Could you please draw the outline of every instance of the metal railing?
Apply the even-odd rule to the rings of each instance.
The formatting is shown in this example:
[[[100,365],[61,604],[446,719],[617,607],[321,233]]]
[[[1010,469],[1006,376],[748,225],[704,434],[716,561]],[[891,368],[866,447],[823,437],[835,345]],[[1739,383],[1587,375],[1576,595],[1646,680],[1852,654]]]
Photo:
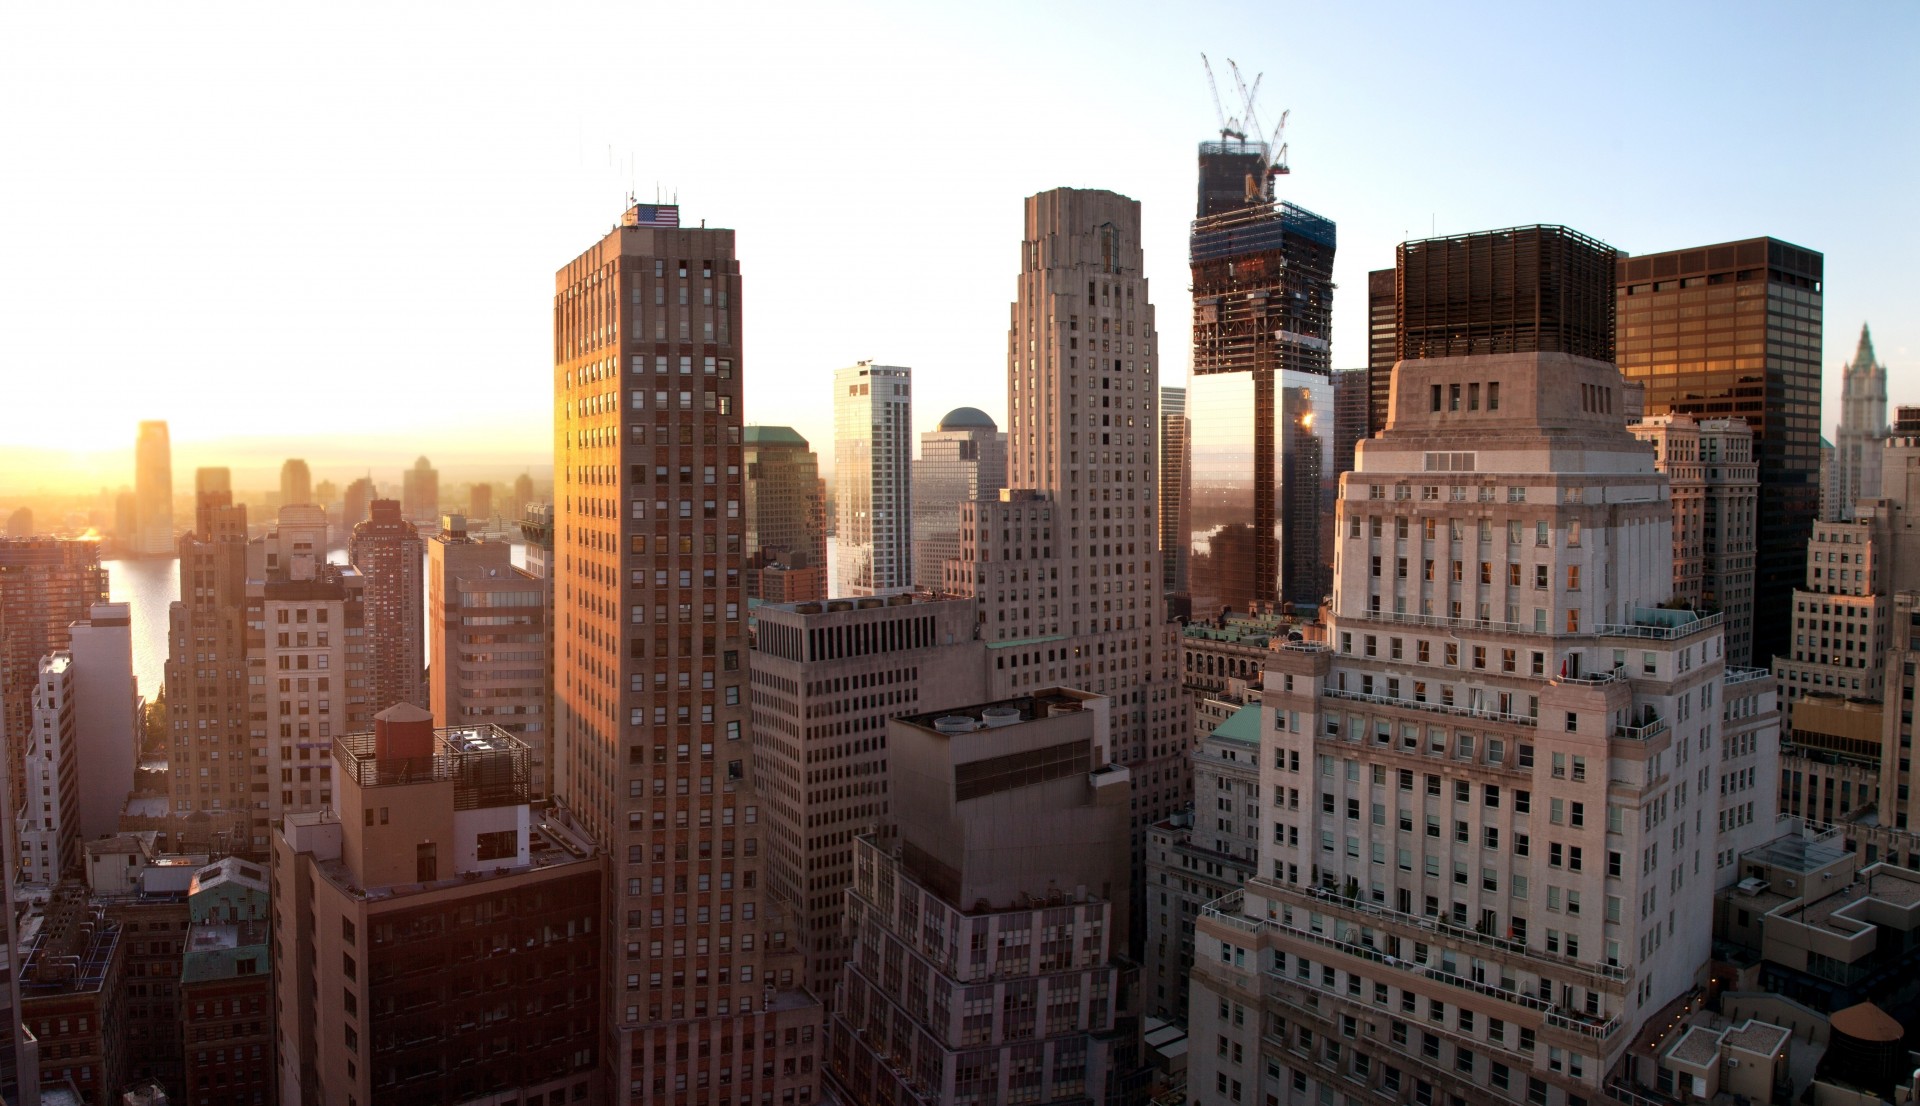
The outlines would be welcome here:
[[[1677,640],[1720,625],[1724,616],[1718,612],[1695,616],[1691,621],[1669,626],[1646,624],[1638,622],[1620,623],[1603,623],[1596,626],[1595,632],[1601,637],[1628,637],[1659,640]]]
[[[1537,727],[1538,718],[1491,709],[1468,707],[1407,699],[1322,687],[1322,694],[1327,697],[1423,711],[1458,717],[1465,717]]]
[[[1615,726],[1614,737],[1619,739],[1644,741],[1653,739],[1669,729],[1667,720],[1657,718],[1638,726]]]

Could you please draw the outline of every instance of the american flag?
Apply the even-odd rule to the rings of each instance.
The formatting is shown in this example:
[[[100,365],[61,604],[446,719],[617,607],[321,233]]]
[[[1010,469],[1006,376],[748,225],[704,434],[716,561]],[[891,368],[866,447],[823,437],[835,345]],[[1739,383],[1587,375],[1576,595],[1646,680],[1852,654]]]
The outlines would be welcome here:
[[[630,214],[629,225],[674,228],[679,227],[678,205],[650,205],[640,204],[634,206]]]

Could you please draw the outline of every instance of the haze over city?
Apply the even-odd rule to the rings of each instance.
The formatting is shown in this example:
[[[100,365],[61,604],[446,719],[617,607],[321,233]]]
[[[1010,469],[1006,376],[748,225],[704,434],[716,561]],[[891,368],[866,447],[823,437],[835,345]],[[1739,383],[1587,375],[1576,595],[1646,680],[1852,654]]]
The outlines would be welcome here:
[[[1340,222],[1333,365],[1365,364],[1365,277],[1405,238],[1538,221],[1568,223],[1632,254],[1767,233],[1826,254],[1826,423],[1835,419],[1838,372],[1865,320],[1899,384],[1920,345],[1902,265],[1920,242],[1907,206],[1920,161],[1911,60],[1917,17],[1909,5],[1483,5],[1469,13],[1424,5],[772,6],[341,6],[310,8],[16,4],[0,15],[0,110],[16,172],[0,182],[0,349],[13,417],[0,441],[0,495],[126,485],[137,420],[169,419],[179,470],[226,463],[242,486],[267,486],[281,457],[308,456],[319,472],[499,458],[501,478],[548,459],[554,248],[610,227],[627,197],[678,199],[690,225],[739,227],[752,335],[748,421],[787,423],[824,448],[832,370],[864,358],[916,368],[916,430],[961,404],[1004,417],[1001,374],[1021,196],[1059,184],[1110,188],[1142,200],[1147,271],[1163,310],[1184,297],[1193,143],[1218,129],[1199,55],[1215,60],[1229,114],[1238,114],[1226,59],[1260,82],[1264,119],[1291,108],[1286,198]],[[677,44],[628,62],[582,45],[609,31]],[[1166,382],[1178,384],[1188,358],[1177,317],[1166,318]]]

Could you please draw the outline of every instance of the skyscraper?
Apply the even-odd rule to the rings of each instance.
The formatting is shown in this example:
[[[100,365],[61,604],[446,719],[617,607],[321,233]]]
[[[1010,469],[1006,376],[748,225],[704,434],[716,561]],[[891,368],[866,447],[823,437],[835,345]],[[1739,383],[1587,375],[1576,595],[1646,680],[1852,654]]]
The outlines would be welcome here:
[[[744,432],[748,598],[768,599],[772,589],[785,601],[827,598],[825,516],[821,500],[817,458],[806,439],[787,426],[745,426]],[[784,582],[802,586],[768,589],[769,572],[779,574]]]
[[[1627,424],[1630,433],[1655,446],[1655,467],[1669,477],[1673,510],[1674,568],[1674,599],[1724,613],[1725,639],[1729,666],[1750,665],[1753,630],[1753,578],[1758,508],[1758,485],[1751,431],[1740,417],[1694,420],[1690,415],[1657,415]]]
[[[377,713],[400,702],[424,707],[428,700],[425,678],[423,565],[426,548],[414,525],[403,517],[399,501],[376,499],[371,503],[371,517],[353,528],[349,560],[365,577],[366,656],[370,662],[366,690],[369,711]]]
[[[304,459],[287,459],[283,464],[280,475],[280,506],[315,503],[309,467]]]
[[[955,592],[971,591],[979,606],[982,636],[994,658],[991,691],[997,697],[1028,693],[1045,686],[1073,687],[1111,698],[1113,758],[1132,768],[1134,870],[1144,870],[1145,828],[1186,804],[1188,710],[1180,691],[1178,639],[1162,601],[1155,456],[1158,439],[1158,335],[1143,266],[1138,202],[1111,192],[1062,188],[1027,198],[1020,266],[1008,344],[1009,488],[997,498],[977,500],[962,507],[962,572],[952,579]],[[1143,917],[1137,896],[1133,918]]]
[[[212,511],[233,505],[230,469],[224,467],[203,467],[195,469],[195,533],[206,533],[212,530]]]
[[[934,591],[942,589],[946,562],[960,555],[959,522],[961,502],[994,495],[1007,484],[1006,439],[990,416],[970,406],[949,411],[934,430],[921,434],[921,452],[912,469],[913,584]]]
[[[1646,383],[1646,415],[1680,412],[1698,417],[1739,416],[1753,429],[1759,476],[1761,527],[1756,555],[1754,659],[1791,653],[1792,628],[1787,617],[1794,587],[1803,579],[1804,557],[1820,502],[1822,254],[1770,238],[1754,239],[1620,259],[1615,271],[1621,337],[1618,364],[1625,377]]]
[[[173,496],[169,431],[166,421],[148,421],[140,423],[136,447],[135,493],[137,501],[138,534],[131,546],[137,555],[165,557],[174,555]]]
[[[197,528],[180,542],[180,599],[169,605],[169,654],[165,668],[172,812],[176,825],[196,832],[196,844],[226,843],[257,858],[266,854],[265,811],[260,811],[261,833],[254,833],[251,764],[264,740],[253,738],[248,667],[247,511],[217,493],[196,508]]]
[[[1369,372],[1365,369],[1335,370],[1332,376],[1334,403],[1333,462],[1335,474],[1353,469],[1356,442],[1371,435],[1368,422],[1370,394]]]
[[[1368,297],[1367,428],[1363,438],[1376,434],[1385,427],[1389,411],[1392,367],[1398,359],[1396,269],[1371,270],[1368,275]]]
[[[1852,519],[1857,500],[1878,498],[1882,493],[1883,446],[1889,435],[1887,420],[1886,367],[1876,360],[1868,327],[1864,323],[1854,359],[1843,368],[1842,409],[1835,442],[1834,502],[1829,509],[1834,520]]]
[[[1672,589],[1668,483],[1619,416],[1621,376],[1603,356],[1611,341],[1610,248],[1557,228],[1539,228],[1537,257],[1557,260],[1529,271],[1513,231],[1439,248],[1451,260],[1479,259],[1445,298],[1420,291],[1411,242],[1401,252],[1401,312],[1418,305],[1415,350],[1441,351],[1512,344],[1535,348],[1401,357],[1386,431],[1362,444],[1338,499],[1336,583],[1326,642],[1292,642],[1268,655],[1258,782],[1273,814],[1247,887],[1203,909],[1195,934],[1192,1039],[1245,1043],[1245,1048],[1197,1049],[1189,1085],[1208,1106],[1231,1102],[1218,1088],[1288,1088],[1302,1103],[1354,1092],[1386,1102],[1596,1102],[1615,1081],[1629,1079],[1643,1029],[1683,1017],[1710,964],[1712,894],[1740,877],[1731,857],[1772,837],[1778,770],[1775,730],[1729,736],[1720,705],[1769,698],[1725,673],[1719,616],[1662,608]]]
[[[420,456],[412,467],[403,473],[403,485],[400,509],[403,517],[417,526],[431,526],[437,523],[439,512],[439,475],[425,456]]]
[[[835,509],[837,514],[838,576],[832,591],[845,596],[880,594],[912,588],[912,542],[911,369],[899,366],[884,366],[865,361],[835,372]]]
[[[470,485],[467,515],[478,526],[483,527],[493,518],[493,484],[485,482],[477,482]]]
[[[1201,197],[1189,240],[1193,296],[1193,370],[1185,396],[1192,451],[1187,507],[1188,587],[1194,616],[1211,619],[1224,610],[1276,610],[1284,604],[1317,607],[1329,583],[1320,517],[1331,495],[1333,411],[1329,345],[1336,231],[1332,221],[1272,197],[1265,144],[1222,140],[1200,144]],[[1245,167],[1242,191],[1208,187],[1209,174],[1225,173],[1222,162]]]
[[[677,208],[637,204],[611,232],[556,272],[554,303],[554,498],[556,773],[569,814],[622,860],[602,914],[606,939],[606,1061],[614,1102],[693,1104],[715,1092],[753,1102],[816,1093],[821,1006],[791,989],[799,966],[792,929],[763,882],[766,832],[754,786],[747,731],[742,428],[741,278],[732,229],[680,227]]]
[[[1171,614],[1180,615],[1191,612],[1183,609],[1188,590],[1188,559],[1186,525],[1186,505],[1190,494],[1191,424],[1186,415],[1187,390],[1183,387],[1162,386],[1160,390],[1159,431],[1160,462],[1158,488],[1160,507],[1159,529],[1163,593],[1168,598]]]
[[[342,530],[349,535],[358,524],[368,519],[370,506],[378,493],[372,480],[366,476],[350,482],[344,493],[342,509]]]

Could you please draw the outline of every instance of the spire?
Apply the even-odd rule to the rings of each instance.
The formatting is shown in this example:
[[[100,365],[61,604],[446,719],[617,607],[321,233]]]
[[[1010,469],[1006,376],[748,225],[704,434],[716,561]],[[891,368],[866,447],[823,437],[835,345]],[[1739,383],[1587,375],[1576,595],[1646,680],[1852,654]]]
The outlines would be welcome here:
[[[1865,371],[1868,367],[1877,365],[1872,344],[1868,325],[1863,322],[1861,335],[1852,366],[1856,371]]]

